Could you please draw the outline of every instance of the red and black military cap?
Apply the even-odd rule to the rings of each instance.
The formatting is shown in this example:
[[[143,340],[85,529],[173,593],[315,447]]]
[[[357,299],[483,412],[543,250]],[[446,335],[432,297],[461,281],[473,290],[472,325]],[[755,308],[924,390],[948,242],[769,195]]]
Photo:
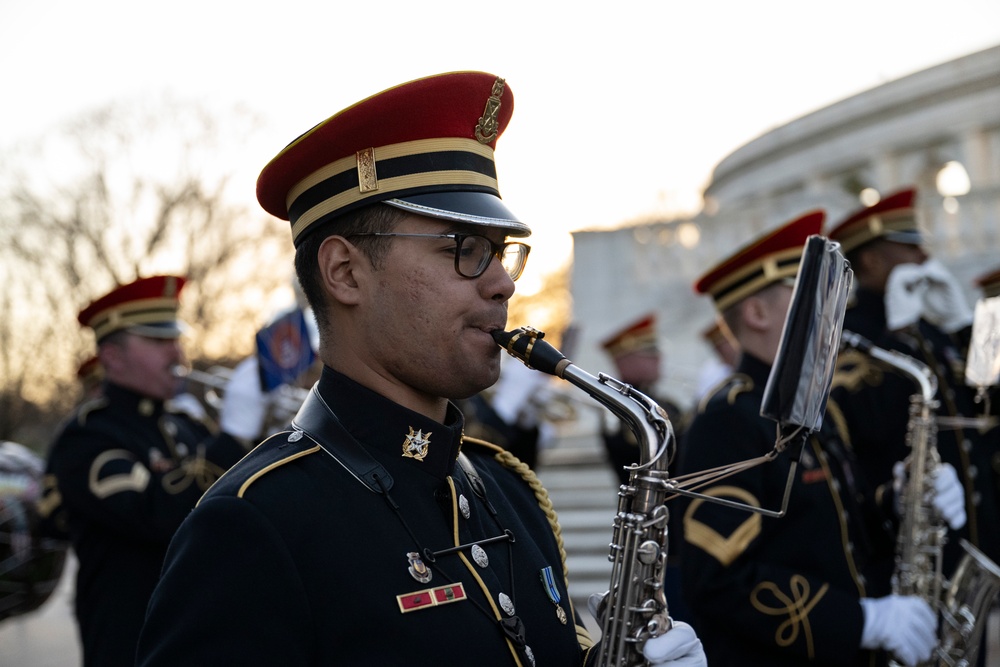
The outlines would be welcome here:
[[[508,124],[513,111],[513,94],[503,79],[483,72],[452,72],[420,79],[382,91],[332,116],[293,141],[264,167],[257,181],[257,199],[268,213],[290,222],[294,244],[298,247],[307,232],[365,205],[381,202],[418,214],[440,219],[503,228],[512,236],[529,236],[530,228],[514,216],[501,201],[494,159],[495,143]]]
[[[620,330],[604,340],[601,344],[602,348],[614,359],[636,352],[656,352],[658,348],[656,329],[656,320],[655,315],[651,314],[643,317]]]
[[[783,279],[794,279],[798,272],[804,246],[809,236],[820,234],[825,217],[824,211],[814,211],[797,218],[744,247],[720,262],[696,281],[694,288],[697,293],[711,296],[718,311],[722,311],[768,286]]]
[[[146,337],[170,339],[177,338],[183,333],[184,325],[178,318],[179,294],[185,282],[184,277],[161,275],[141,279],[116,288],[106,295],[94,301],[79,313],[78,320],[81,326],[92,328],[98,341],[115,331],[124,330]]]
[[[990,298],[1000,296],[1000,269],[981,275],[974,280],[975,284],[981,289],[983,298]]]
[[[888,195],[875,204],[857,211],[831,229],[827,235],[831,240],[839,242],[845,254],[867,243],[880,238],[891,241],[912,245],[922,245],[923,239],[917,220],[915,206],[916,190],[911,187]]]
[[[603,341],[602,346],[612,359],[614,363],[621,381],[644,386],[658,381],[660,377],[660,351],[657,339],[655,314],[649,314],[628,325]]]

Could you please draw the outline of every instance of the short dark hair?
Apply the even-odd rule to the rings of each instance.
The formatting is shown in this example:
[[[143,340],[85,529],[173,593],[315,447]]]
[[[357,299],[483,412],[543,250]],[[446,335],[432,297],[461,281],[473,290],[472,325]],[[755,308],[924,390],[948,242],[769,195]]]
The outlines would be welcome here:
[[[390,232],[407,214],[404,210],[379,202],[338,217],[316,230],[311,230],[309,234],[298,246],[295,256],[296,275],[305,297],[313,311],[320,333],[330,325],[330,314],[327,306],[318,264],[318,251],[325,239],[334,234],[348,238],[356,234],[369,234],[375,232]],[[357,239],[354,244],[371,262],[375,270],[383,269],[389,239],[366,236]]]
[[[738,338],[743,329],[743,324],[740,309],[741,304],[748,299],[755,297],[769,302],[776,298],[777,292],[776,288],[783,285],[788,285],[788,282],[784,280],[779,280],[769,284],[764,287],[731,305],[721,313],[721,317],[734,337]]]

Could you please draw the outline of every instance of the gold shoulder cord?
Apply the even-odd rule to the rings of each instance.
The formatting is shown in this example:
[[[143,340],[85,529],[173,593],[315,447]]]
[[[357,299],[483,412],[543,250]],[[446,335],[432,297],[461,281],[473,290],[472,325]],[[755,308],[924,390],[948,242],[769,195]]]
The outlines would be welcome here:
[[[489,448],[495,452],[495,459],[504,466],[519,474],[531,488],[541,509],[544,513],[555,537],[560,555],[564,581],[567,592],[567,601],[570,607],[572,617],[575,618],[575,612],[572,600],[568,593],[569,588],[567,558],[557,514],[546,490],[537,476],[528,465],[509,452],[498,446],[488,442],[466,436],[463,441]],[[593,642],[582,626],[577,626],[577,631],[581,646],[586,649],[592,646]]]

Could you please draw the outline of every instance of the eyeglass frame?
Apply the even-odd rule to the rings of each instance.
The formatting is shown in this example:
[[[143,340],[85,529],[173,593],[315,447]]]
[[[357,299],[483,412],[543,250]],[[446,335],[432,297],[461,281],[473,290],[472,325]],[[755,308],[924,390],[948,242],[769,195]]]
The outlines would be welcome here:
[[[457,273],[464,278],[475,279],[484,274],[495,256],[502,264],[504,252],[511,246],[524,248],[523,257],[516,275],[512,275],[507,272],[513,281],[517,280],[523,272],[532,246],[518,241],[509,241],[499,244],[488,237],[478,234],[448,233],[443,234],[425,233],[379,232],[363,233],[352,234],[347,238],[364,237],[398,237],[451,239],[455,241],[454,267]],[[460,270],[461,250],[466,238],[480,238],[486,241],[490,247],[490,252],[473,275],[467,275]]]

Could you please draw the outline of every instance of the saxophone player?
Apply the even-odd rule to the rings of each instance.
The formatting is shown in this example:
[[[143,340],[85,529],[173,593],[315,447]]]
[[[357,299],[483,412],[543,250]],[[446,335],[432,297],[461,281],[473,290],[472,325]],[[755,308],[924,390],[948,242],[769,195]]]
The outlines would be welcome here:
[[[368,98],[323,121],[287,146],[261,171],[257,196],[266,211],[291,222],[297,275],[317,321],[322,374],[288,429],[262,442],[205,495],[174,539],[140,639],[137,664],[146,667],[186,664],[297,665],[385,665],[584,666],[594,645],[569,596],[561,536],[548,496],[531,469],[502,448],[464,435],[464,416],[454,403],[496,383],[502,354],[491,333],[505,328],[508,302],[527,259],[529,229],[500,200],[493,151],[513,112],[513,92],[503,79],[481,72],[452,72],[408,82]],[[679,667],[705,665],[700,643],[689,625],[681,624],[646,644],[652,662]]]
[[[884,665],[890,650],[908,665],[929,656],[936,640],[936,617],[928,604],[918,597],[889,596],[888,586],[876,586],[869,573],[875,559],[891,556],[893,541],[884,526],[892,505],[878,506],[873,491],[867,488],[847,447],[827,423],[805,442],[785,517],[769,518],[698,500],[683,504],[683,536],[680,553],[684,599],[693,614],[691,621],[704,643],[712,667],[732,665]],[[681,475],[764,454],[775,445],[775,422],[759,415],[765,386],[778,349],[804,245],[809,236],[821,233],[825,213],[817,211],[800,216],[738,250],[705,273],[695,284],[695,291],[709,297],[742,350],[735,372],[703,397],[682,441],[679,465]],[[713,483],[703,493],[764,508],[779,507],[790,463],[788,456]]]
[[[860,334],[878,347],[908,355],[928,367],[937,379],[937,446],[941,459],[955,471],[962,488],[966,523],[950,527],[943,555],[944,573],[950,575],[961,556],[960,538],[965,538],[995,562],[1000,558],[1000,504],[990,471],[1000,432],[996,427],[986,430],[961,420],[977,416],[982,408],[975,402],[975,390],[965,383],[965,365],[971,333],[972,313],[962,288],[944,266],[929,255],[919,223],[917,190],[909,188],[887,195],[877,203],[854,212],[829,230],[829,238],[839,242],[855,273],[855,289],[845,313],[844,329]],[[896,463],[908,454],[907,435],[910,397],[919,390],[911,379],[872,359],[870,355],[855,351],[840,356],[830,399],[843,416],[853,450],[872,485],[892,482]]]

